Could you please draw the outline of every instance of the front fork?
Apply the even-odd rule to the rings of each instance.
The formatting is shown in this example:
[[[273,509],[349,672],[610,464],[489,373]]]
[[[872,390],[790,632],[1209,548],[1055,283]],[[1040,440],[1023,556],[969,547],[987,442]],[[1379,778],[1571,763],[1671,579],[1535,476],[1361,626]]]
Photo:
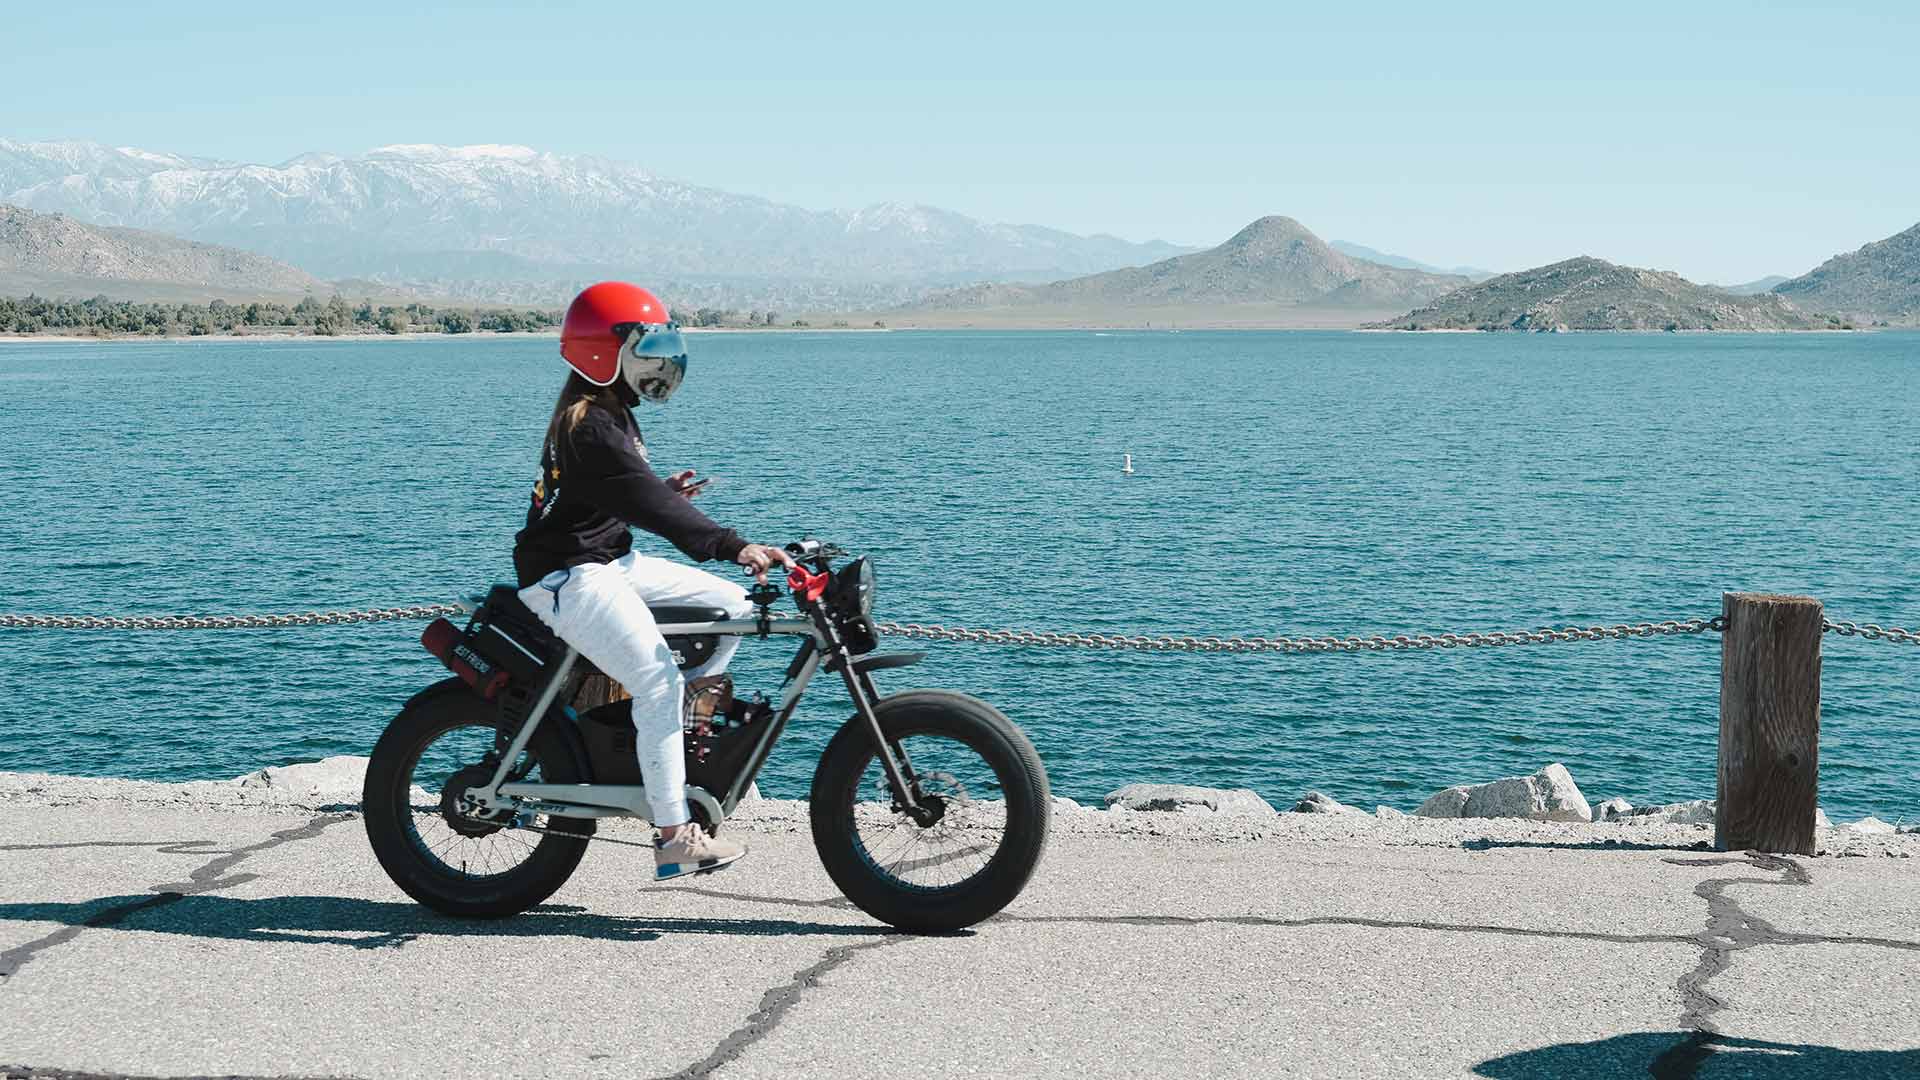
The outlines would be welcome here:
[[[857,714],[866,726],[889,783],[898,811],[905,813],[923,828],[936,822],[936,814],[920,804],[917,798],[917,780],[904,748],[886,737],[873,706],[879,695],[869,674],[857,670],[853,659],[831,622],[817,609],[813,618],[827,641],[831,659],[829,666],[837,668],[843,679]]]

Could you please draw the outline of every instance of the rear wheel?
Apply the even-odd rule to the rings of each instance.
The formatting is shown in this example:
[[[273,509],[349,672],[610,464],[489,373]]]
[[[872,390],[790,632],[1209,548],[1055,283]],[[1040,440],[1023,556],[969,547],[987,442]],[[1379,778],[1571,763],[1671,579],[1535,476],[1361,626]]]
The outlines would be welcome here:
[[[592,822],[540,816],[517,820],[507,811],[481,816],[462,812],[460,794],[490,778],[507,738],[499,730],[498,711],[456,679],[450,679],[415,697],[389,725],[373,749],[363,793],[364,823],[376,857],[395,884],[421,903],[451,915],[497,917],[515,914],[540,904],[565,883],[584,855]],[[586,779],[564,739],[543,725],[514,765],[511,777],[532,782],[573,783]],[[522,826],[554,830],[543,834]]]
[[[882,699],[874,707],[884,733],[909,761],[925,818],[918,821],[896,806],[869,730],[858,717],[845,724],[831,741],[815,774],[811,795],[812,830],[824,867],[847,897],[872,916],[903,929],[938,932],[970,926],[1000,911],[1021,892],[1044,850],[1051,806],[1045,770],[1030,742],[1011,721],[985,702],[956,692],[917,691]]]

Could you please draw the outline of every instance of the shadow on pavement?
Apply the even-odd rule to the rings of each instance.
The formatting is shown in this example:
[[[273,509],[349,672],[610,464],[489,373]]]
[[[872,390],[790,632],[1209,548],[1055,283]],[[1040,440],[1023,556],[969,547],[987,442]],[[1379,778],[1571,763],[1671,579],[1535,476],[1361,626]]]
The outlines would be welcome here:
[[[203,894],[163,893],[100,898],[80,903],[0,903],[0,920],[61,923],[71,927],[105,927],[226,940],[340,945],[361,949],[393,948],[426,937],[552,937],[644,942],[672,935],[877,937],[891,932],[884,927],[839,925],[776,919],[720,919],[597,915],[572,906],[548,905],[505,919],[463,919],[442,915],[416,904],[321,896],[291,896],[249,899]]]
[[[1592,1042],[1562,1044],[1503,1056],[1478,1064],[1472,1073],[1493,1080],[1640,1080],[1650,1077],[1661,1080],[1807,1080],[1839,1078],[1850,1080],[1911,1079],[1920,1075],[1920,1049],[1897,1051],[1857,1050],[1668,1031],[1632,1033]]]

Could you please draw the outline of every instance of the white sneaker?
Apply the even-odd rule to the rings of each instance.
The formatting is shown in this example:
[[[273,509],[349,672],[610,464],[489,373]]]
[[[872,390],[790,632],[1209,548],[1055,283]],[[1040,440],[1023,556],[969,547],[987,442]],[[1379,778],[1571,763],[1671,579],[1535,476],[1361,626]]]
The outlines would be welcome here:
[[[678,830],[671,841],[655,839],[656,882],[691,874],[711,872],[735,863],[747,853],[747,848],[736,840],[709,836],[698,823],[689,822]]]

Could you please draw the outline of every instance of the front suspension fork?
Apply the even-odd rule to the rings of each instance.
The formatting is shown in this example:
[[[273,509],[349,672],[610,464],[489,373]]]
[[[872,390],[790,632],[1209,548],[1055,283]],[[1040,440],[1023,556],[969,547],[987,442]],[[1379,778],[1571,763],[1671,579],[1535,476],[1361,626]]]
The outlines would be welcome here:
[[[863,672],[857,672],[851,657],[843,646],[835,644],[835,662],[846,684],[857,713],[866,726],[886,775],[897,807],[923,826],[932,824],[933,816],[916,798],[917,781],[904,748],[887,738],[872,704],[878,695],[870,676]]]

